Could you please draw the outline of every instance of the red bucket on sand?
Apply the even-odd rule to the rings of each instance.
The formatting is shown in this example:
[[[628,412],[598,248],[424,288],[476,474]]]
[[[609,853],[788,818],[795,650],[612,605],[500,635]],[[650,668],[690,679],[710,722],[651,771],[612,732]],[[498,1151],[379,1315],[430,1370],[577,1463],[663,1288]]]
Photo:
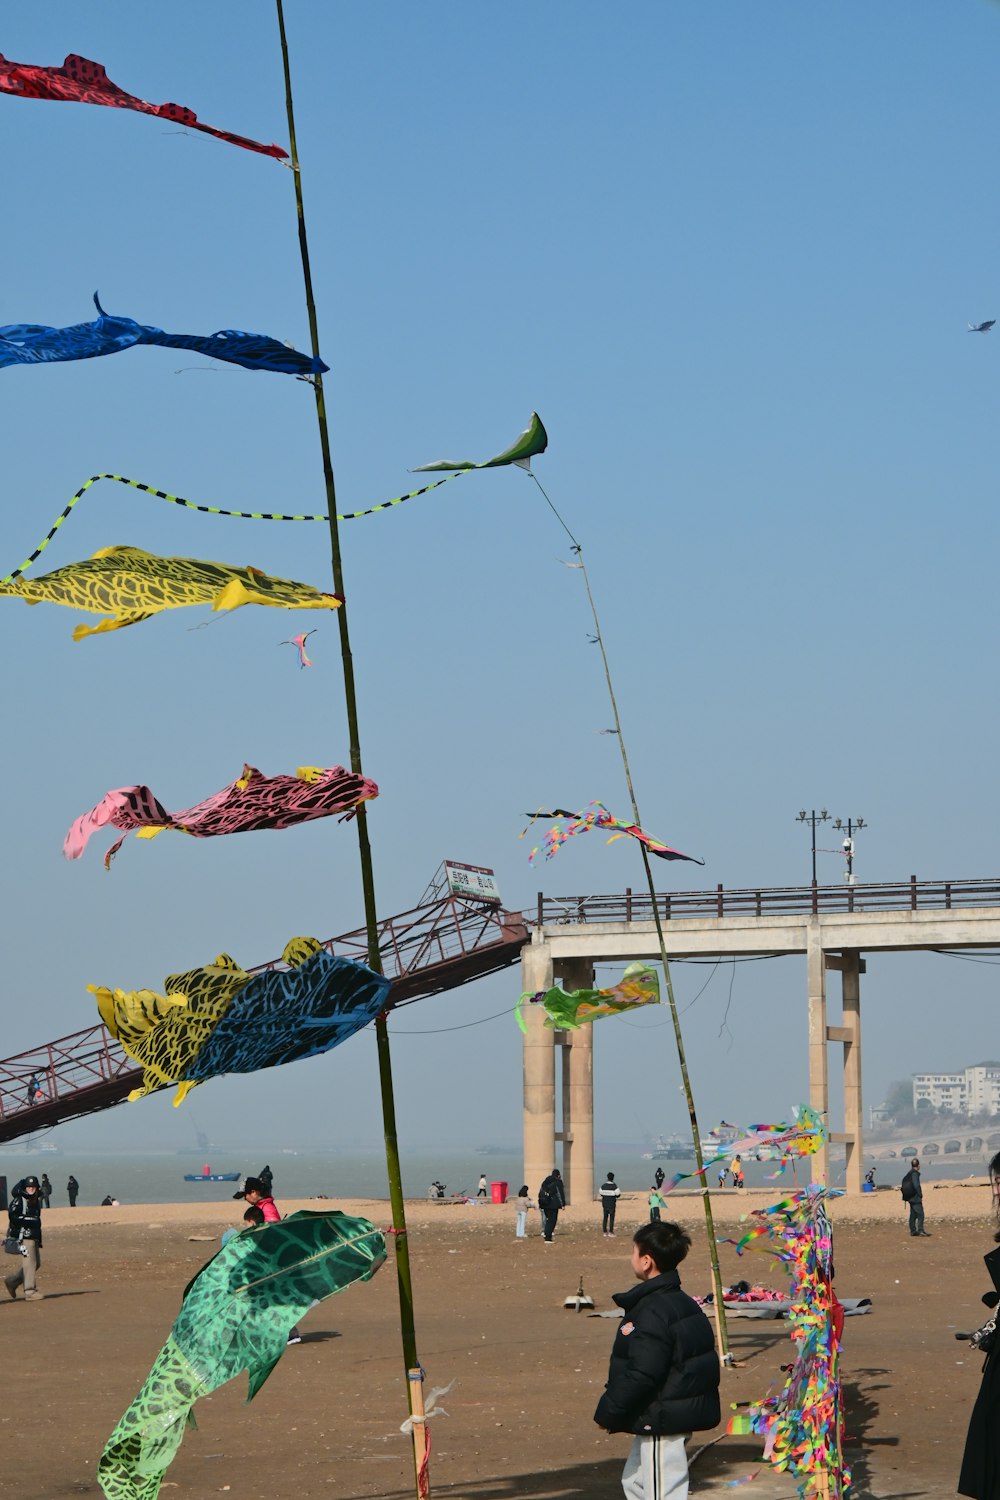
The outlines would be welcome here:
[[[491,1183],[492,1202],[495,1204],[505,1204],[507,1200],[508,1183],[505,1181]]]

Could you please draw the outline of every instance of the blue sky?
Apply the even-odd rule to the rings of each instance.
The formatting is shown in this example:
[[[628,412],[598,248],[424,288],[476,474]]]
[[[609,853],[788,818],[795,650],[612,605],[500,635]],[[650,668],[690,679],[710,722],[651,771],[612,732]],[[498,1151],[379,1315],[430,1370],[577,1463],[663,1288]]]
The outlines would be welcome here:
[[[328,5],[289,0],[287,17],[340,508],[353,510],[407,491],[415,463],[497,451],[539,410],[552,440],[537,472],[587,548],[647,827],[707,864],[666,868],[665,885],[786,885],[809,878],[808,838],[793,820],[801,805],[866,817],[857,874],[869,880],[987,876],[994,872],[995,404],[1000,335],[969,337],[965,323],[996,316],[995,94],[987,82],[1000,42],[1000,9],[987,3],[769,4]],[[298,672],[276,611],[168,616],[76,646],[69,611],[0,601],[7,798],[1,883],[6,1055],[79,1028],[93,1016],[87,982],[147,987],[224,949],[248,965],[277,954],[293,933],[336,934],[362,921],[353,832],[334,825],[196,844],[180,838],[128,845],[106,876],[97,849],[72,866],[58,852],[67,824],[113,786],[146,781],[169,807],[189,805],[233,778],[246,759],[270,772],[347,759],[336,624],[319,618],[311,671]],[[579,576],[560,567],[566,541],[523,473],[499,470],[342,529],[367,771],[383,788],[370,816],[381,912],[412,906],[443,856],[495,866],[506,902],[639,885],[635,848],[583,839],[537,870],[516,838],[527,806],[627,803],[614,742]],[[307,345],[290,172],[269,160],[130,112],[0,98],[6,191],[3,323],[88,320],[95,288],[107,309],[178,332],[240,327]],[[27,554],[86,476],[105,469],[232,509],[323,510],[312,393],[294,380],[142,348],[106,360],[3,371],[3,572]],[[72,51],[97,59],[130,93],[190,105],[206,123],[268,141],[287,139],[274,10],[264,2],[131,7],[56,0],[5,17],[5,55],[50,66]],[[494,1014],[517,997],[515,972],[401,1013],[395,1050],[402,1142],[517,1139],[520,1115],[519,1035],[511,1019],[418,1037]],[[728,1015],[729,971],[721,968],[684,1019],[702,1118],[780,1118],[806,1089],[805,965],[786,960],[737,968]],[[926,956],[872,959],[863,992],[867,1102],[912,1070],[965,1065],[990,1051],[991,968]],[[46,553],[43,570],[115,543],[242,563],[328,586],[325,530],[206,519],[105,484],[89,494]],[[374,1039],[364,1035],[324,1061],[198,1090],[198,1116],[217,1137],[284,1144],[379,1137]],[[643,1016],[602,1026],[597,1040],[598,1135],[618,1140],[683,1124],[669,1029]],[[128,1109],[129,1140],[186,1144],[184,1114],[160,1099]],[[123,1111],[73,1129],[79,1142],[110,1141],[126,1126]],[[679,1003],[691,1004],[708,971],[678,968]]]

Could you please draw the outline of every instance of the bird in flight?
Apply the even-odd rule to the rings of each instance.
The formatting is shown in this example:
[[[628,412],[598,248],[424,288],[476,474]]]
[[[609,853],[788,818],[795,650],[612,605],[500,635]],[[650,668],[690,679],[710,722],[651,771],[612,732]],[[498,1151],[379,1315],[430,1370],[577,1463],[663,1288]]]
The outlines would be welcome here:
[[[986,334],[994,327],[997,320],[991,319],[975,325],[967,324],[967,331]]]

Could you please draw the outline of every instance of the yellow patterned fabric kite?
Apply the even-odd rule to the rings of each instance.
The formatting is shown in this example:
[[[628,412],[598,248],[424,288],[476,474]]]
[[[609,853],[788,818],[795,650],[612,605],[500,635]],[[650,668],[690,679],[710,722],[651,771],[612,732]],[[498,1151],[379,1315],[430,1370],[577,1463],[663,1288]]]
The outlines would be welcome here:
[[[336,594],[322,592],[306,584],[275,577],[250,566],[237,566],[186,558],[162,557],[132,546],[123,545],[102,549],[87,560],[72,563],[35,579],[22,579],[0,584],[0,597],[19,597],[29,604],[51,602],[96,613],[111,612],[97,626],[78,625],[73,632],[74,640],[136,624],[163,610],[209,603],[214,611],[233,610],[249,603],[291,609],[337,609],[342,602]]]

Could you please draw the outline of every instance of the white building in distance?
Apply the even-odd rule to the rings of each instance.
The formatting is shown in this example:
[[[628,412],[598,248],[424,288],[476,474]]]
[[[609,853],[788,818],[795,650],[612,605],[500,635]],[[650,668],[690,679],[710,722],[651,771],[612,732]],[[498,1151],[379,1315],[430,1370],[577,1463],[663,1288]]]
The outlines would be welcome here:
[[[956,1073],[929,1073],[913,1075],[913,1106],[918,1110],[924,1100],[924,1106],[959,1114],[1000,1114],[1000,1062],[985,1062]]]

